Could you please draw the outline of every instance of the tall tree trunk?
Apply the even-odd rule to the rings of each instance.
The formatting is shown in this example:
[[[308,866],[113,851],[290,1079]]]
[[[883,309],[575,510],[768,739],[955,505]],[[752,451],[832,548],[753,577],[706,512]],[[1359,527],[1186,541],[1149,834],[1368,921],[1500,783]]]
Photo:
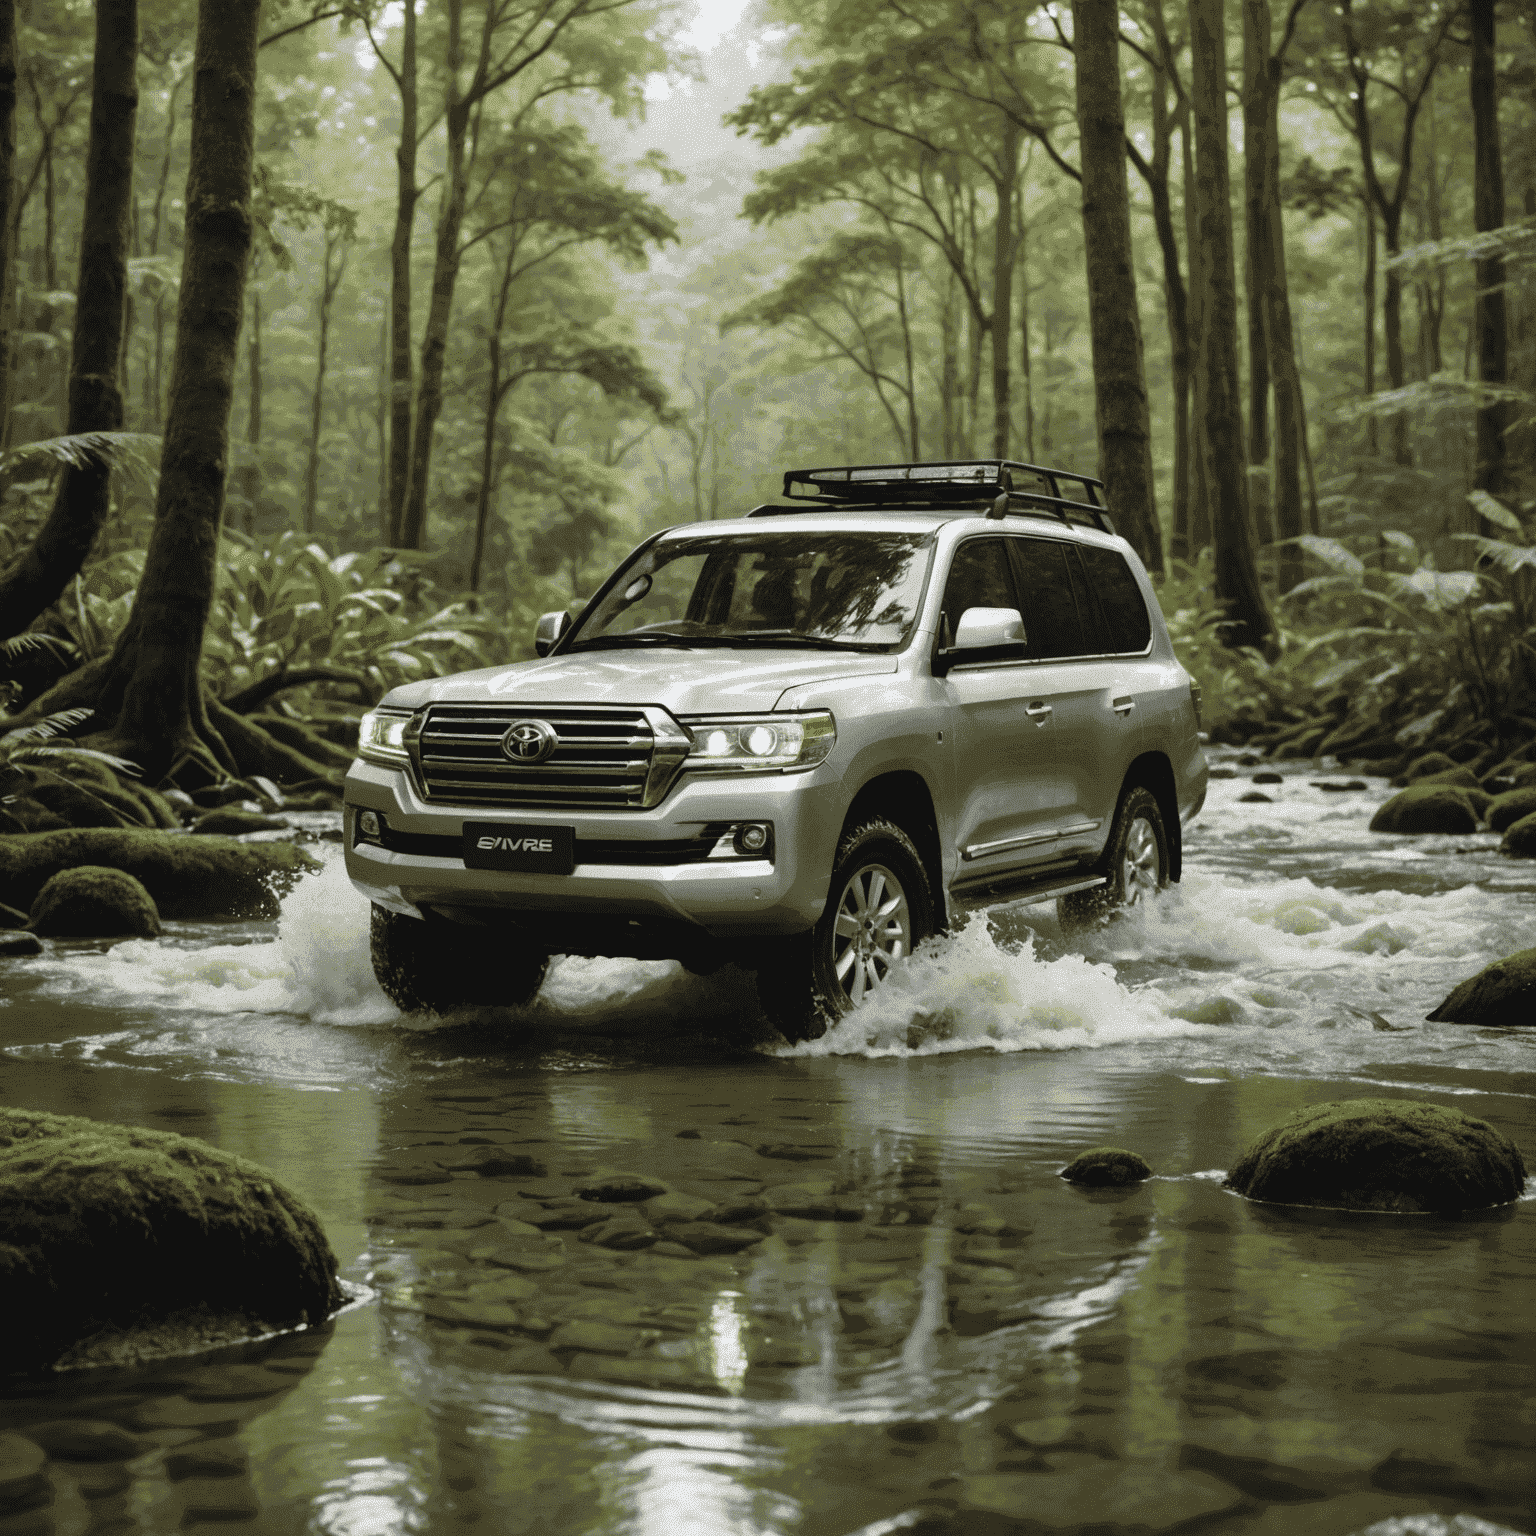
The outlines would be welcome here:
[[[1259,545],[1272,544],[1275,535],[1271,517],[1269,402],[1271,366],[1265,316],[1272,246],[1269,199],[1267,193],[1271,27],[1268,0],[1243,0],[1243,31],[1242,98],[1245,220],[1244,265],[1248,360],[1248,418],[1247,455],[1251,509]]]
[[[247,379],[246,461],[236,472],[235,481],[244,504],[244,529],[247,534],[254,534],[263,481],[260,451],[263,428],[263,390],[264,382],[262,352],[263,314],[261,292],[254,284],[250,287],[251,309],[250,331],[247,341]]]
[[[1376,326],[1377,258],[1376,209],[1373,199],[1367,193],[1365,201],[1365,247],[1362,280],[1362,295],[1364,316],[1363,353],[1364,395],[1368,402],[1376,391]],[[1366,451],[1374,458],[1379,452],[1377,419],[1373,413],[1366,416]]]
[[[1205,299],[1209,265],[1200,243],[1196,189],[1193,125],[1190,112],[1185,110],[1180,128],[1188,281],[1188,340],[1190,368],[1190,412],[1188,417],[1190,482],[1187,552],[1192,560],[1211,544],[1210,490],[1202,446],[1202,423],[1205,407],[1205,375],[1198,363],[1204,344],[1206,305]]]
[[[388,543],[399,545],[410,474],[413,394],[411,251],[415,211],[421,193],[416,183],[418,117],[416,0],[405,0],[403,11],[402,62],[398,77],[402,116],[400,142],[397,151],[397,198],[395,226],[391,244],[389,445],[387,463]]]
[[[1477,232],[1494,231],[1504,224],[1504,195],[1500,149],[1495,61],[1495,0],[1469,0],[1472,41],[1470,88],[1475,150],[1474,193],[1474,221]],[[1491,256],[1476,262],[1475,320],[1479,378],[1485,385],[1504,386],[1508,377],[1505,271],[1502,257]],[[1496,495],[1503,489],[1506,452],[1504,437],[1510,412],[1505,402],[1485,402],[1477,408],[1475,486]]]
[[[1388,207],[1383,214],[1383,242],[1387,259],[1383,305],[1383,326],[1389,387],[1400,391],[1407,383],[1402,333],[1402,277],[1390,260],[1400,254],[1402,209],[1398,204]],[[1398,464],[1408,466],[1414,462],[1408,441],[1408,423],[1406,413],[1398,409],[1392,416],[1393,459]]]
[[[72,434],[122,429],[123,401],[118,380],[123,333],[137,94],[135,72],[138,43],[137,0],[97,0],[86,192],[80,243],[80,263],[70,368],[68,430]],[[0,636],[20,633],[57,598],[88,556],[109,507],[110,465],[97,456],[86,465],[65,467],[52,509],[32,545],[0,578]]]
[[[1150,423],[1130,229],[1125,128],[1118,57],[1118,8],[1116,0],[1073,0],[1074,56],[1082,170],[1083,222],[1100,462],[1106,498],[1117,524],[1149,570],[1164,569],[1150,449]]]
[[[1011,406],[1010,350],[1012,342],[1014,200],[1018,190],[1018,161],[1020,130],[1010,119],[1003,128],[997,176],[994,181],[996,199],[994,234],[991,333],[993,413],[992,456],[1005,459],[1010,454]]]
[[[327,230],[325,238],[319,304],[316,367],[311,395],[311,415],[309,445],[305,471],[303,501],[303,529],[308,534],[315,533],[325,384],[331,315],[335,297],[345,272],[347,257],[341,236]]]
[[[12,390],[14,287],[13,211],[16,198],[15,173],[17,86],[16,0],[0,0],[0,448],[8,442],[9,418]]]
[[[1028,241],[1029,227],[1025,209],[1025,185],[1021,185],[1017,202],[1016,252],[1015,267],[1019,285],[1018,306],[1023,417],[1024,452],[1027,462],[1036,462],[1036,434],[1033,377]],[[1026,159],[1026,181],[1029,163]]]
[[[112,748],[140,764],[150,784],[168,775],[185,786],[216,778],[235,768],[235,757],[208,717],[198,674],[203,640],[214,592],[229,450],[229,423],[252,232],[252,173],[259,0],[199,0],[183,261],[170,393],[153,530],[133,608],[109,663],[98,705],[101,717],[114,721],[103,734]]]
[[[1215,592],[1228,617],[1223,637],[1229,645],[1271,649],[1274,629],[1257,572],[1246,485],[1238,360],[1235,255],[1231,214],[1223,0],[1189,0],[1196,145],[1196,208],[1206,295],[1196,371],[1204,383],[1204,399],[1198,427],[1210,496],[1215,566]]]

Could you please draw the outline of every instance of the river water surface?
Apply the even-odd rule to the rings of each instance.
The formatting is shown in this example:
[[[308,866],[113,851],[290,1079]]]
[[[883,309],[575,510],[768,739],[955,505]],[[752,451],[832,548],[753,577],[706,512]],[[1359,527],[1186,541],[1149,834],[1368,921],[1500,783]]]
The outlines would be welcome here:
[[[941,942],[824,1039],[790,1050],[760,1022],[743,977],[690,978],[669,964],[559,961],[532,1009],[402,1019],[371,981],[365,911],[336,862],[290,895],[276,924],[172,924],[160,942],[54,943],[39,960],[0,961],[0,1092],[8,1104],[185,1132],[264,1163],[320,1213],[356,1302],[326,1328],[158,1364],[0,1386],[0,1430],[83,1418],[133,1437],[103,1460],[51,1462],[52,1503],[0,1519],[0,1535],[241,1529],[350,1536],[467,1532],[685,1536],[1204,1532],[1218,1536],[1342,1536],[1389,1517],[1435,1511],[1536,1531],[1536,1200],[1461,1220],[1303,1212],[1246,1204],[1219,1183],[1248,1142],[1293,1109],[1322,1100],[1383,1095],[1457,1106],[1506,1130],[1536,1167],[1536,1033],[1427,1024],[1423,1018],[1460,979],[1536,939],[1536,868],[1499,857],[1496,836],[1388,838],[1365,829],[1386,787],[1334,792],[1316,769],[1289,767],[1268,803],[1244,803],[1252,769],[1219,780],[1186,843],[1185,882],[1147,909],[1069,944],[1048,907],[1016,908]],[[1157,1177],[1126,1191],[1084,1192],[1056,1176],[1073,1154],[1105,1142],[1139,1151]],[[669,1221],[697,1215],[737,1234],[689,1247]],[[593,1185],[637,1200],[572,1200]]]

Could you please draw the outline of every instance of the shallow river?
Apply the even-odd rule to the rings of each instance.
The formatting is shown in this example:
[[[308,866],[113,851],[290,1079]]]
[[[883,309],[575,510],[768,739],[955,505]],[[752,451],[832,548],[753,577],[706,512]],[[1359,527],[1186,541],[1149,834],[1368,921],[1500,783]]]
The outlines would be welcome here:
[[[1290,769],[1268,804],[1239,802],[1253,770],[1219,781],[1187,842],[1183,887],[1071,951],[1046,907],[1017,909],[946,940],[824,1040],[789,1050],[756,1019],[748,984],[733,973],[699,981],[666,964],[559,962],[534,1008],[435,1021],[401,1018],[373,986],[365,909],[335,864],[291,895],[277,924],[173,925],[160,943],[55,944],[37,961],[0,961],[0,1093],[9,1104],[177,1130],[262,1161],[320,1212],[356,1301],[327,1328],[143,1368],[0,1386],[0,1429],[80,1417],[131,1431],[126,1460],[52,1462],[53,1504],[0,1519],[0,1536],[213,1529],[376,1536],[414,1531],[689,1536],[1197,1532],[1220,1536],[1342,1536],[1392,1516],[1439,1511],[1536,1531],[1536,1199],[1475,1218],[1357,1216],[1255,1207],[1220,1189],[1220,1178],[1251,1139],[1294,1108],[1321,1100],[1388,1095],[1457,1106],[1504,1128],[1536,1167],[1536,1034],[1425,1024],[1424,1015],[1463,977],[1536,939],[1536,867],[1501,859],[1494,836],[1400,838],[1364,830],[1385,789],[1329,793],[1316,770]],[[609,1227],[570,1226],[572,1192],[602,1182],[668,1188],[673,1208],[739,1228],[739,1251],[701,1255],[638,1235],[633,1203],[603,1204]],[[1056,1177],[1074,1153],[1105,1142],[1139,1151],[1158,1176],[1127,1191],[1083,1192]]]

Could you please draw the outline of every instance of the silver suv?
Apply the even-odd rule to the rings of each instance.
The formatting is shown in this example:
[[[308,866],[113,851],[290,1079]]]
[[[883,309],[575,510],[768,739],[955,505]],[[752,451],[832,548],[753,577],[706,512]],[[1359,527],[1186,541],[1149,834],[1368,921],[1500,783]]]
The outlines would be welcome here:
[[[977,906],[1058,899],[1064,922],[1089,922],[1180,877],[1181,826],[1201,808],[1206,782],[1195,685],[1177,660],[1145,569],[1105,514],[1096,480],[1074,473],[997,460],[791,471],[781,500],[735,519],[673,527],[644,540],[579,613],[540,619],[534,660],[395,688],[363,722],[359,756],[346,782],[346,862],[351,881],[373,903],[373,961],[383,989],[405,1010],[527,1002],[555,953],[677,959],[697,973],[731,962],[756,972],[763,1009],[789,1039],[808,1038],[855,1005],[922,941]]]

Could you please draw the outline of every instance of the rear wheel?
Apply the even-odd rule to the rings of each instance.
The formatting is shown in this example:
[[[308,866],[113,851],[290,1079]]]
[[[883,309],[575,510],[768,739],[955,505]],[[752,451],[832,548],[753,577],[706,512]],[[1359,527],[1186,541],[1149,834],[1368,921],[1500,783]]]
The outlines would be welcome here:
[[[1059,898],[1058,916],[1063,928],[1082,927],[1105,920],[1119,910],[1142,903],[1167,886],[1170,878],[1169,845],[1162,814],[1155,797],[1146,787],[1137,786],[1123,794],[1099,870],[1106,878],[1106,885]]]
[[[757,972],[758,993],[765,1013],[791,1042],[815,1037],[885,983],[894,965],[934,931],[932,894],[918,851],[906,833],[892,822],[874,819],[847,832],[840,844],[825,909],[811,932],[776,944]]]
[[[370,947],[374,973],[385,994],[404,1012],[429,1010],[440,1014],[475,1006],[513,1006],[528,1003],[538,991],[550,962],[548,952],[522,946],[496,930],[443,921],[424,921],[399,914],[374,904],[371,913]]]

